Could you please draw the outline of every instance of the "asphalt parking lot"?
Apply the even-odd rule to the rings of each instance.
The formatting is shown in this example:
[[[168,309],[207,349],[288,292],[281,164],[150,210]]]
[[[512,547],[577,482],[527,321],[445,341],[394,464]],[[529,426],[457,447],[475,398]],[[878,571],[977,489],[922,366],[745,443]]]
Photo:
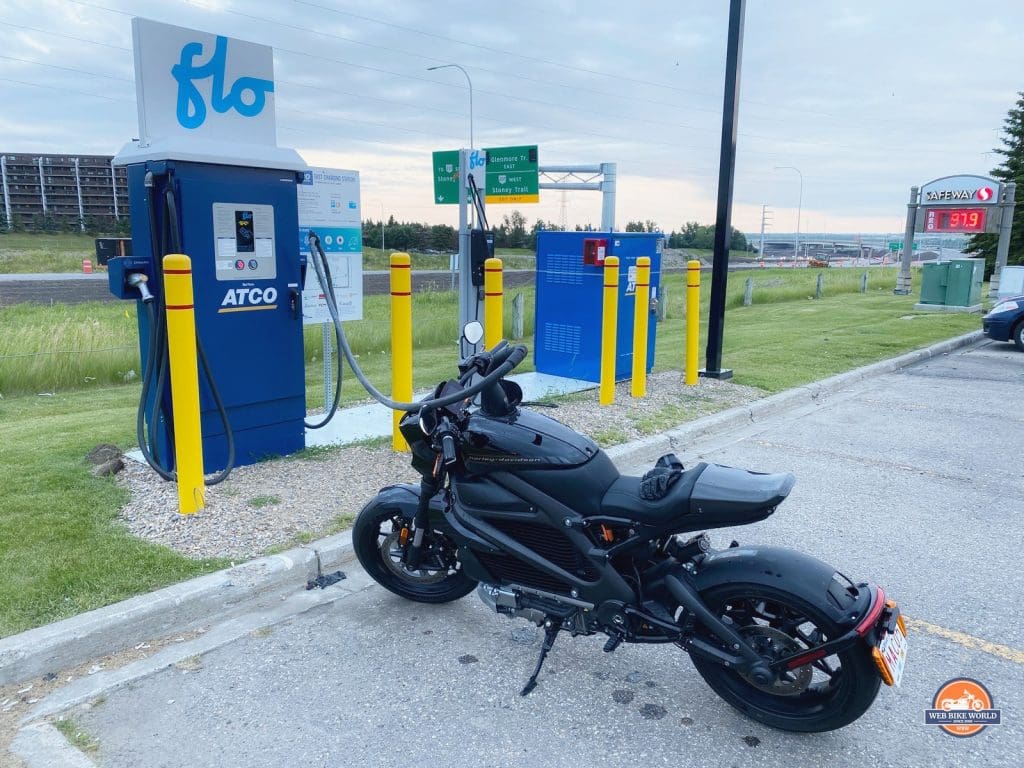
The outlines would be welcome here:
[[[910,654],[902,688],[883,688],[871,710],[853,725],[828,734],[796,735],[773,731],[744,718],[715,696],[697,675],[683,652],[669,647],[624,646],[604,655],[600,638],[560,638],[531,697],[517,695],[535,663],[541,633],[526,622],[492,615],[474,596],[438,608],[406,602],[370,583],[355,564],[337,591],[293,596],[308,609],[205,654],[182,642],[175,662],[72,711],[76,725],[98,745],[90,759],[103,766],[604,766],[646,765],[685,766],[1019,766],[1024,745],[1024,623],[1020,621],[1022,515],[1024,507],[1020,446],[1024,444],[1024,356],[1009,345],[986,342],[857,385],[815,404],[677,451],[686,464],[700,459],[765,471],[795,471],[798,481],[793,493],[772,518],[755,525],[712,533],[716,547],[732,540],[789,545],[830,562],[855,580],[877,580],[898,600],[910,622]],[[961,675],[979,680],[990,690],[1003,721],[970,738],[955,738],[923,723],[939,685]]]

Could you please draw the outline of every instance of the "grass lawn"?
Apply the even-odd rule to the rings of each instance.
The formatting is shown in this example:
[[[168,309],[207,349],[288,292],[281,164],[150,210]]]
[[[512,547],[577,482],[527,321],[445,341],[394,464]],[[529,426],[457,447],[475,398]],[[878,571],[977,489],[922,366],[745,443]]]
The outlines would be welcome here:
[[[126,494],[110,478],[92,478],[82,459],[97,443],[110,442],[124,448],[133,445],[134,403],[140,388],[133,386],[40,397],[6,398],[0,401],[0,589],[0,637],[117,601],[227,565],[215,560],[193,561],[168,550],[133,537],[113,521]]]
[[[116,513],[125,496],[112,479],[92,479],[82,459],[97,443],[111,442],[123,448],[134,445],[135,408],[139,391],[138,383],[111,385],[126,368],[138,370],[134,313],[126,303],[51,308],[15,306],[0,311],[0,458],[0,636],[11,634],[224,566],[216,560],[194,561],[129,536],[116,524]],[[731,275],[722,365],[735,370],[735,381],[777,392],[979,328],[978,316],[914,313],[915,296],[893,296],[894,270],[870,270],[869,292],[857,293],[861,270],[824,270],[825,292],[823,299],[813,299],[816,270],[758,270],[749,276],[755,281],[753,307],[741,307],[745,272]],[[414,296],[416,387],[428,387],[454,373],[457,305],[453,293],[427,293]],[[389,342],[387,297],[366,297],[365,320],[345,325],[367,375],[385,392],[390,388]],[[656,369],[678,369],[684,365],[684,275],[668,275],[665,280],[668,319],[658,327]],[[322,406],[321,328],[307,329],[307,404]],[[346,374],[344,401],[364,398],[354,375]],[[527,343],[532,347],[533,289],[526,289]],[[510,327],[510,306],[515,290],[506,294],[506,333]],[[664,419],[652,419],[650,429],[664,429]],[[706,320],[701,326],[701,357],[706,339]],[[702,304],[706,307],[709,280],[704,280]],[[84,360],[79,368],[68,366],[76,359]],[[530,358],[520,370],[530,370]]]
[[[89,258],[96,267],[95,245],[95,235],[76,233],[41,234],[3,232],[0,236],[0,273],[57,273],[82,272],[82,259]]]

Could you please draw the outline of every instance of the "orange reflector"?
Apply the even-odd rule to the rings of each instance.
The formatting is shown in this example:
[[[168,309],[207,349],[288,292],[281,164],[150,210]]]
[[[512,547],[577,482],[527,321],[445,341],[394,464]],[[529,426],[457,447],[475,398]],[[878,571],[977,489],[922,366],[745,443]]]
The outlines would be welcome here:
[[[891,686],[894,684],[894,680],[891,674],[888,670],[884,662],[882,654],[878,647],[872,648],[872,656],[879,671],[883,681],[886,685]]]
[[[606,526],[602,524],[601,527],[602,536],[604,540],[609,543],[614,542],[614,535],[612,530]]]
[[[399,541],[400,545],[405,546],[408,540],[409,536],[409,528],[404,526],[400,533],[399,537]]]

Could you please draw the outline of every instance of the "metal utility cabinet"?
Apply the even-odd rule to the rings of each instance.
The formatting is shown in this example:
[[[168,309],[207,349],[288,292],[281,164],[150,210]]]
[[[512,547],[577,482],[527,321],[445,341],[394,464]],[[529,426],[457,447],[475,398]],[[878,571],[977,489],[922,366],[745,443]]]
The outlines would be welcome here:
[[[534,347],[537,372],[596,382],[600,381],[600,369],[604,259],[611,255],[619,258],[619,293],[615,375],[617,380],[631,376],[635,301],[636,260],[646,255],[651,261],[647,364],[648,373],[654,366],[656,327],[655,307],[660,294],[660,274],[664,237],[663,233],[632,233],[540,231],[537,235],[537,261]]]

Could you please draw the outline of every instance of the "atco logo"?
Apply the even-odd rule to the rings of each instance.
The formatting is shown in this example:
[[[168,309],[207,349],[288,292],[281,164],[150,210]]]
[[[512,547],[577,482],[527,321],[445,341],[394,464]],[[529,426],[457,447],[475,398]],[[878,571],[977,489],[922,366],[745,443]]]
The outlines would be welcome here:
[[[203,55],[203,44],[198,42],[191,42],[182,46],[179,63],[172,66],[171,73],[178,84],[176,115],[179,124],[188,129],[197,129],[206,121],[207,107],[202,95],[195,85],[195,81],[212,78],[211,95],[211,105],[217,113],[225,113],[233,108],[243,117],[253,117],[260,114],[265,107],[267,94],[274,91],[274,81],[253,77],[240,77],[225,92],[225,79],[228,39],[217,35],[214,52],[205,64],[197,64],[195,60]]]
[[[261,307],[275,304],[278,294],[277,289],[272,286],[265,289],[257,288],[246,288],[228,289],[220,307]]]
[[[1001,724],[1001,710],[993,708],[993,699],[987,688],[977,681],[969,678],[955,678],[944,683],[936,693],[933,702],[933,708],[925,710],[925,723],[931,725],[939,725],[943,731],[953,736],[962,738],[977,735],[989,725]]]

